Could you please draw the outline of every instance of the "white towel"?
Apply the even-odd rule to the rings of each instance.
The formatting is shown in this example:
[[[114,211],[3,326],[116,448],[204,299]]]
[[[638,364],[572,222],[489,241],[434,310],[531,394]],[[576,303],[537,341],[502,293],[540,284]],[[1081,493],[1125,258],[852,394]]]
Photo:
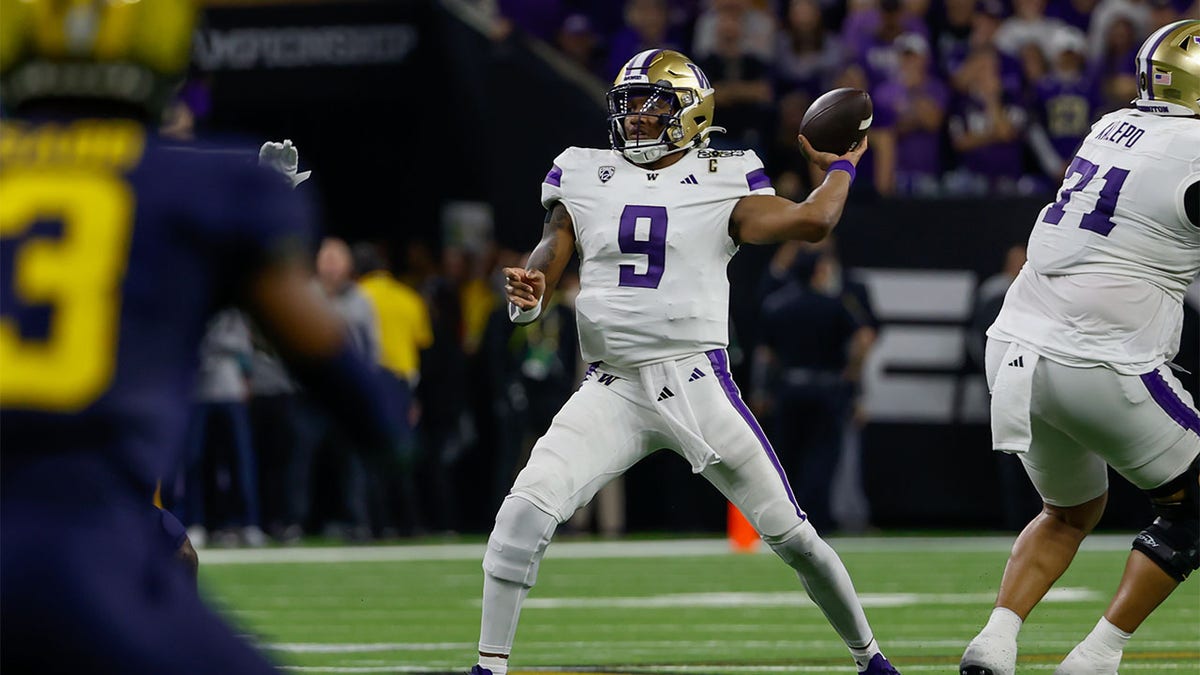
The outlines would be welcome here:
[[[1008,348],[997,372],[992,392],[991,411],[991,427],[994,450],[1012,453],[1028,452],[1032,439],[1030,416],[1031,395],[1033,374],[1039,358],[1037,354],[1019,343],[1013,342]]]
[[[690,464],[694,473],[699,473],[709,466],[720,462],[721,458],[702,436],[695,414],[687,397],[684,382],[679,373],[679,365],[675,360],[643,366],[638,371],[642,386],[649,400],[653,403],[680,443],[680,452]]]

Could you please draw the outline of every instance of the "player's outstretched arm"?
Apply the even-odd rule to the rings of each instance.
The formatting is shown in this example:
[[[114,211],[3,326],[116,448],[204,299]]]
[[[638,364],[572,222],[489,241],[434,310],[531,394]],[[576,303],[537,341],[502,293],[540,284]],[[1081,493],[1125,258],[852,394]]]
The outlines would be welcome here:
[[[804,137],[800,135],[799,140],[804,153],[818,168],[827,171],[824,181],[800,204],[778,196],[752,195],[741,198],[733,211],[730,221],[730,235],[737,243],[769,244],[787,240],[821,241],[830,233],[839,221],[848,195],[855,168],[869,145],[865,137],[858,147],[842,156],[816,151]]]
[[[547,214],[541,240],[530,255],[525,268],[514,267],[504,268],[506,297],[511,305],[510,318],[517,323],[527,323],[537,319],[544,301],[551,297],[574,250],[576,242],[573,221],[563,202],[557,202]]]
[[[243,302],[294,374],[312,396],[332,414],[346,432],[365,450],[384,450],[394,448],[398,435],[384,404],[385,396],[372,366],[354,353],[344,322],[311,282],[311,274],[303,258],[295,254],[268,264],[256,271],[248,281]]]

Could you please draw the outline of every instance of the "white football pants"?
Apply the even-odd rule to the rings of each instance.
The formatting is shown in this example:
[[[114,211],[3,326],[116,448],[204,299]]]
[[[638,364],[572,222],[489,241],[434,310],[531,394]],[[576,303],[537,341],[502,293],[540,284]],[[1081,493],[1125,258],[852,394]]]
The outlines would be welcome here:
[[[517,478],[510,493],[523,497],[562,522],[591,500],[600,488],[659,448],[669,448],[680,453],[683,442],[664,419],[638,379],[638,373],[614,369],[602,363],[596,366],[554,419],[549,430],[536,443],[527,465]],[[678,360],[675,364],[683,392],[669,392],[674,396],[684,393],[698,428],[692,430],[719,455],[719,461],[704,468],[700,473],[742,512],[769,544],[788,538],[805,520],[781,466],[762,429],[748,409],[730,375],[725,350],[716,350]]]
[[[1183,472],[1200,453],[1200,416],[1186,391],[1165,364],[1141,376],[1124,376],[1104,367],[1082,368],[1072,367],[1041,357],[1032,371],[1027,405],[1031,440],[1028,451],[1017,453],[1045,503],[1066,507],[1079,505],[1103,494],[1108,488],[1106,463],[1143,491],[1159,487]],[[1011,343],[989,338],[986,351],[986,368],[989,390],[994,389],[1000,369],[1016,367],[1004,360]],[[993,397],[993,416],[1001,412],[995,408],[1002,403]],[[1007,412],[1023,414],[1023,410]]]

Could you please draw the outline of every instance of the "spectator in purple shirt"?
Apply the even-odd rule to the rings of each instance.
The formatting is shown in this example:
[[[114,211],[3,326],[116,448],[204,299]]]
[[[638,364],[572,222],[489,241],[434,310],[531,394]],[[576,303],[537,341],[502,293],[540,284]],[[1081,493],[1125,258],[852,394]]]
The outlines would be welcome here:
[[[811,101],[826,90],[828,82],[840,64],[843,55],[840,39],[825,27],[819,0],[790,0],[785,24],[779,35],[775,66],[775,78],[780,89],[784,91],[801,90]]]
[[[625,7],[625,27],[616,33],[611,40],[605,79],[620,71],[621,67],[633,56],[647,49],[680,49],[681,45],[669,32],[669,9],[667,0],[627,0]]]
[[[893,19],[899,22],[904,32],[919,32],[926,35],[928,30],[925,21],[925,16],[929,9],[929,0],[848,0],[820,0],[827,16],[833,12],[833,5],[848,5],[848,11],[840,27],[841,33],[847,44],[854,46],[865,40],[877,30],[886,13],[894,15]]]
[[[906,13],[903,0],[879,0],[878,7],[855,10],[849,15],[843,29],[843,39],[847,49],[863,67],[872,86],[881,83],[893,74],[898,64],[898,56],[892,43],[903,33],[910,32],[928,36],[928,30],[923,19]]]
[[[1023,140],[1028,112],[1004,89],[999,56],[993,49],[979,48],[972,52],[962,67],[967,72],[967,92],[959,98],[950,117],[949,128],[952,147],[959,155],[960,167],[952,181],[952,190],[969,194],[1017,194],[1031,189],[1027,181],[1023,181]]]
[[[1094,112],[1099,106],[1099,94],[1086,60],[1087,46],[1086,37],[1079,29],[1063,28],[1050,39],[1047,49],[1052,66],[1051,72],[1036,85],[1033,112],[1034,121],[1030,128],[1030,141],[1040,166],[1050,182],[1056,183],[1062,179],[1067,165],[1084,137],[1088,133],[1095,118]]]
[[[949,98],[948,88],[931,73],[929,46],[924,38],[916,34],[905,34],[896,39],[896,45],[901,57],[897,74],[874,90],[875,117],[871,140],[875,158],[875,181],[877,190],[884,195],[895,194],[932,197],[937,194],[941,171],[940,135]]]

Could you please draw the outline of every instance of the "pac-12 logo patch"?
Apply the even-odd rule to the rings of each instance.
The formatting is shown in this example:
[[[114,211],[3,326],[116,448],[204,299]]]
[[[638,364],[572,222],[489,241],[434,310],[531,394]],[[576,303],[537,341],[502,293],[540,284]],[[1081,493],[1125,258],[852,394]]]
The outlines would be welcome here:
[[[598,169],[598,178],[602,183],[606,183],[615,175],[615,167],[611,166],[600,166]]]

